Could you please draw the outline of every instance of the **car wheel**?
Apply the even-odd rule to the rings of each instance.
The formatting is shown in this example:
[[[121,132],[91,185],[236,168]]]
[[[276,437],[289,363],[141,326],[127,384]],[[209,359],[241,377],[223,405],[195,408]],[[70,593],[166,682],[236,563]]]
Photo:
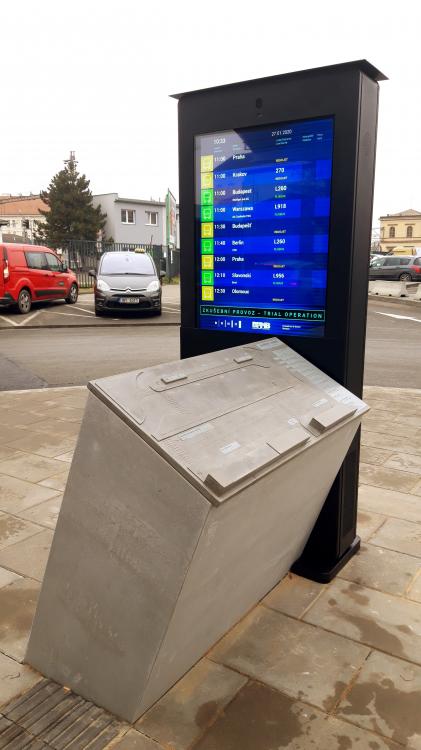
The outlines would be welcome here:
[[[104,311],[99,309],[95,307],[95,314],[97,317],[104,316]]]
[[[399,276],[399,280],[404,281],[411,281],[412,279],[412,277],[410,273],[403,273]]]
[[[25,288],[21,290],[19,294],[17,303],[19,312],[22,314],[26,314],[30,311],[32,303],[32,299],[29,290]]]
[[[78,288],[77,284],[73,283],[70,288],[68,296],[64,299],[67,304],[74,304],[77,302],[78,296]]]

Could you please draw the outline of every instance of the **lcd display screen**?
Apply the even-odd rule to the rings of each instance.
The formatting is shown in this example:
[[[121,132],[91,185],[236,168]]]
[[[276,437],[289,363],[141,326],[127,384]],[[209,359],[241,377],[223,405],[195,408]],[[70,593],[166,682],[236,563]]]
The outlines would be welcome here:
[[[321,119],[211,133],[195,136],[195,186],[196,218],[197,298],[198,327],[206,329],[320,337],[325,333],[325,317],[331,190],[333,138],[333,117]]]

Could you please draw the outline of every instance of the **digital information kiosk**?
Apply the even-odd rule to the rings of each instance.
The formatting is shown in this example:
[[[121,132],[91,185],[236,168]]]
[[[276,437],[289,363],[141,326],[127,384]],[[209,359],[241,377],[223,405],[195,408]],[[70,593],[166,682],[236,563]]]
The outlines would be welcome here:
[[[179,139],[181,262],[181,354],[183,358],[251,342],[266,335],[278,337],[357,396],[362,394],[369,258],[378,104],[378,82],[386,77],[366,61],[360,61],[179,94]],[[292,569],[317,581],[329,581],[359,547],[356,525],[359,443],[358,433],[337,476],[304,553]]]

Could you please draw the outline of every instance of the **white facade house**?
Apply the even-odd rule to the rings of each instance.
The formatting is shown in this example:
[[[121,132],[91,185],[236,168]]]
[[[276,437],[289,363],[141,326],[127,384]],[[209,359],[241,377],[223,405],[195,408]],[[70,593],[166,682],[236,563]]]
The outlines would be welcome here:
[[[102,212],[107,214],[106,224],[104,228],[104,240],[111,238],[117,243],[133,243],[157,245],[166,245],[166,209],[165,202],[149,200],[125,198],[119,197],[118,193],[94,194],[93,199],[94,206],[100,205]],[[177,246],[179,245],[177,236]]]

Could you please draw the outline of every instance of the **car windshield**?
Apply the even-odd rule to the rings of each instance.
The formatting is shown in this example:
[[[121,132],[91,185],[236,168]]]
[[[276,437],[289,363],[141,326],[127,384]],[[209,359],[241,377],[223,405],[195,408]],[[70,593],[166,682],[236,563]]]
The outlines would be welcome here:
[[[100,275],[155,275],[155,270],[151,259],[149,255],[145,253],[120,253],[116,252],[105,255],[102,260],[100,270]]]

